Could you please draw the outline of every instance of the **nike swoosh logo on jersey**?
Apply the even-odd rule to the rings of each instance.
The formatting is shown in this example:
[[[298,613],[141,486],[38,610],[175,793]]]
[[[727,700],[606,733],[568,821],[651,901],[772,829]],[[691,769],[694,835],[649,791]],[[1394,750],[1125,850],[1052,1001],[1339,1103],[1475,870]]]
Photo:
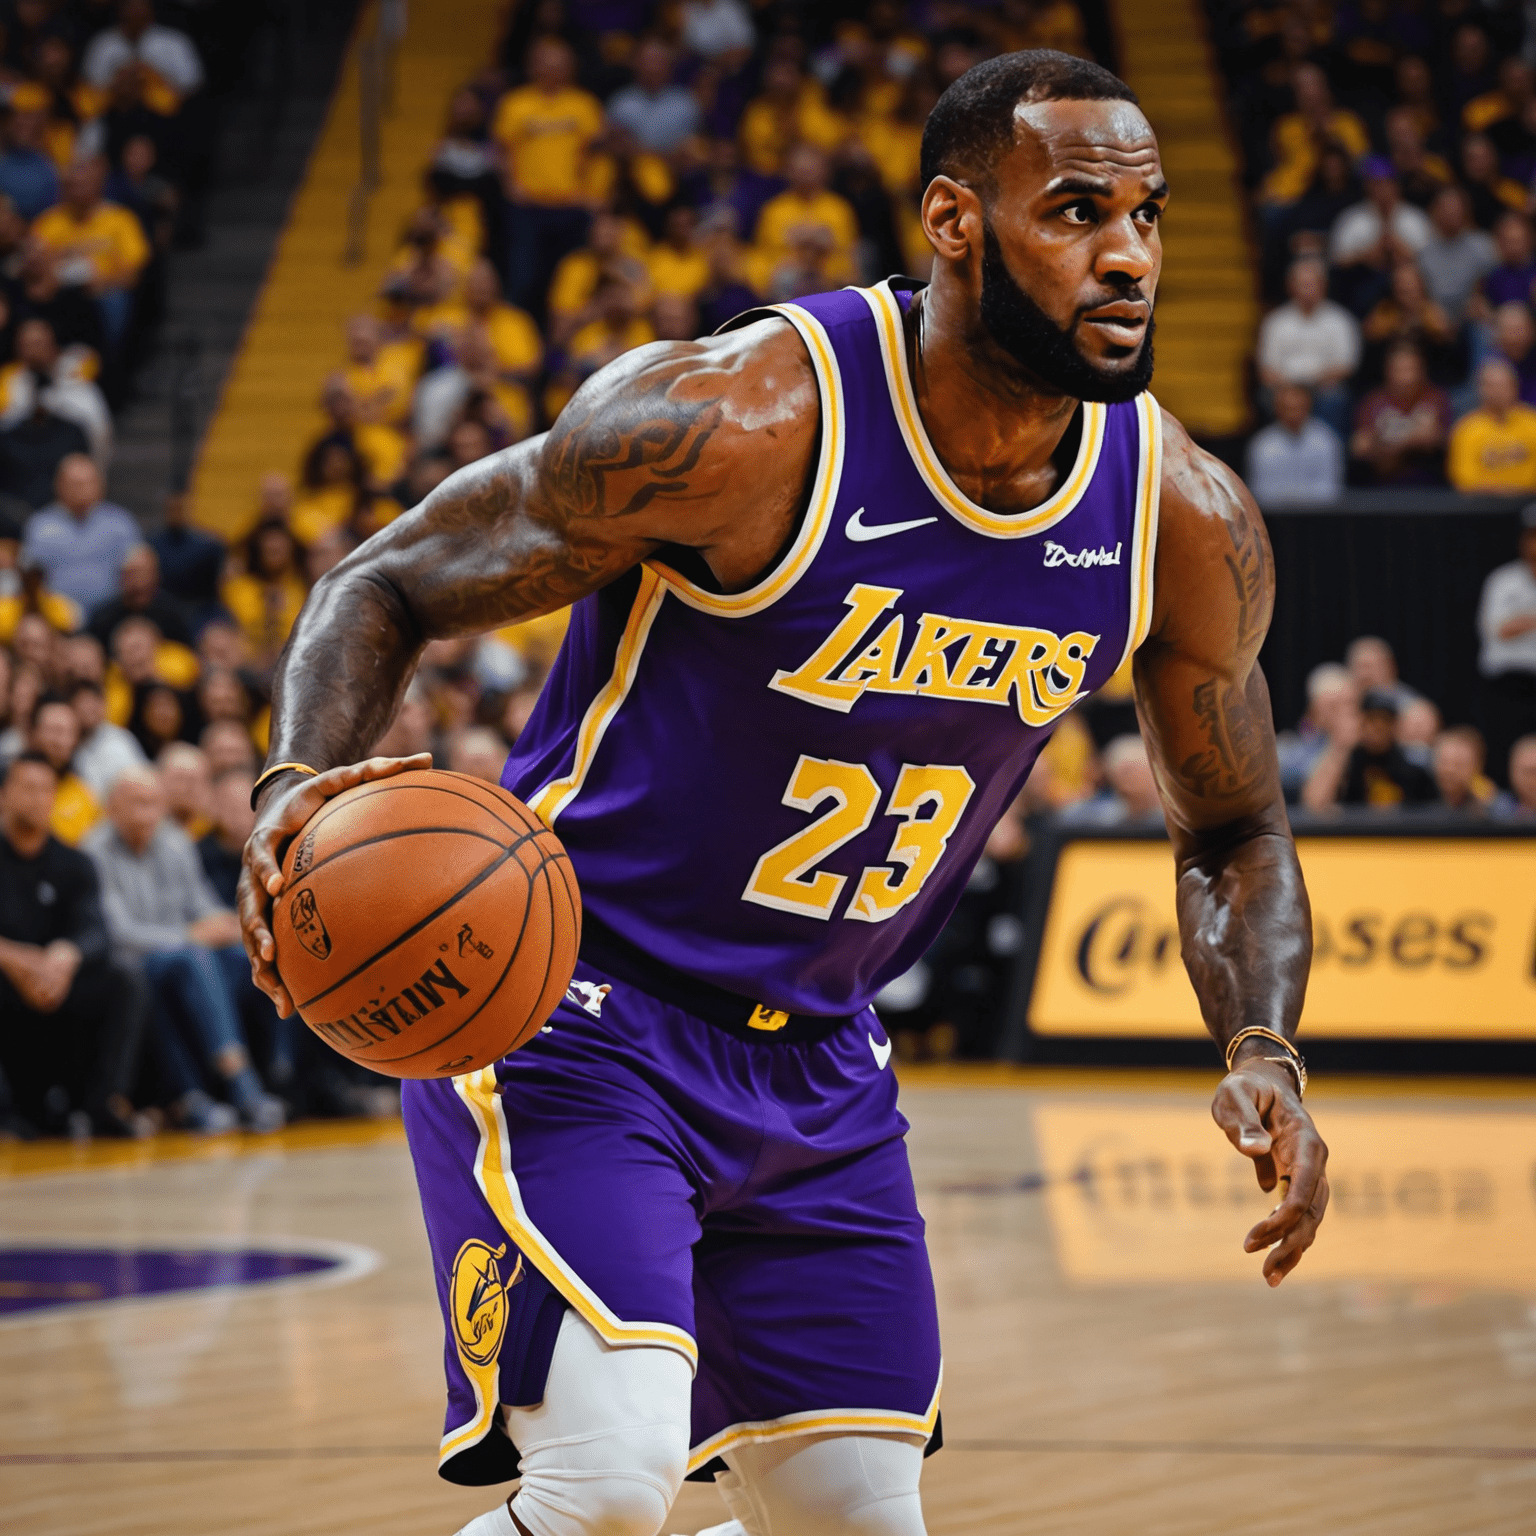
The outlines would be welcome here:
[[[877,1043],[872,1035],[867,1036],[870,1048],[879,1069],[884,1071],[889,1061],[892,1050],[892,1043],[888,1040],[883,1044]]]
[[[938,521],[937,515],[883,525],[866,525],[862,520],[866,509],[861,507],[846,521],[845,530],[848,538],[856,542],[866,542],[905,532]]]

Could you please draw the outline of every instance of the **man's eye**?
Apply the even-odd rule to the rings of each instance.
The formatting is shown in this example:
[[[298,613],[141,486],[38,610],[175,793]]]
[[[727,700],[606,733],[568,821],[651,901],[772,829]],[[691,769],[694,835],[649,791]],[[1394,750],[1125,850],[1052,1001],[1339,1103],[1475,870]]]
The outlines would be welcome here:
[[[1072,224],[1082,225],[1092,222],[1095,211],[1091,202],[1085,199],[1067,205],[1061,209],[1061,214],[1065,221]]]
[[[1145,223],[1154,224],[1160,221],[1163,211],[1158,205],[1148,204],[1137,210],[1135,217]]]

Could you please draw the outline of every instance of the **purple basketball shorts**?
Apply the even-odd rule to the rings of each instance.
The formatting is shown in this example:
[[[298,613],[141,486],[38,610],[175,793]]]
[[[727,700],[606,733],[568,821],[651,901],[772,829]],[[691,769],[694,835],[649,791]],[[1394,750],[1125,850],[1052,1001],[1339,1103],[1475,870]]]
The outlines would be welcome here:
[[[418,1178],[446,1330],[448,1405],[439,1472],[450,1481],[482,1485],[516,1477],[517,1457],[497,1409],[538,1403],[564,1308],[574,1306],[608,1344],[672,1347],[694,1363],[691,1474],[738,1442],[837,1430],[933,1435],[937,1417],[940,1358],[934,1293],[885,1035],[872,1009],[833,1024],[796,1017],[777,1031],[723,1028],[585,962],[545,1031],[496,1066],[452,1080],[406,1081],[403,1114]]]

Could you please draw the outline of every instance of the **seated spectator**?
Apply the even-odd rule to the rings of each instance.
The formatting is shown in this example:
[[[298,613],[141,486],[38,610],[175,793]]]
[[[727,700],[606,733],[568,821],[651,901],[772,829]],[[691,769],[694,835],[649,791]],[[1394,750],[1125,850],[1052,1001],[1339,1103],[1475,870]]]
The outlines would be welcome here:
[[[1162,807],[1144,743],[1139,735],[1130,734],[1114,738],[1104,749],[1101,758],[1106,787],[1098,796],[1068,805],[1057,814],[1063,826],[1104,826],[1140,823],[1157,825],[1162,821]]]
[[[54,494],[59,470],[64,462],[77,455],[89,459],[89,440],[79,426],[52,413],[39,400],[30,416],[0,431],[0,492],[38,509],[49,503]]]
[[[697,213],[691,206],[679,203],[668,209],[661,239],[651,250],[647,258],[651,286],[655,294],[695,299],[708,283],[710,276],[709,257],[696,241]]]
[[[617,280],[606,282],[593,300],[598,316],[575,333],[568,344],[565,367],[546,391],[546,413],[552,421],[585,379],[624,353],[655,340],[654,330],[642,312],[635,291],[626,283]]]
[[[1413,106],[1399,105],[1388,110],[1384,119],[1384,131],[1388,156],[1397,182],[1408,201],[1426,210],[1440,190],[1454,181],[1454,172],[1441,156],[1426,150],[1424,131]]]
[[[306,464],[333,443],[344,445],[354,453],[362,465],[361,485],[367,490],[377,491],[396,480],[403,471],[407,452],[407,442],[401,430],[382,422],[366,420],[355,395],[339,372],[327,378],[321,397],[322,408],[329,419],[329,427],[311,446],[306,455]]]
[[[1311,394],[1301,385],[1281,383],[1274,391],[1275,421],[1255,434],[1248,447],[1247,483],[1262,505],[1332,501],[1338,497],[1344,485],[1344,450],[1335,432],[1312,414]]]
[[[1476,618],[1480,641],[1479,669],[1489,693],[1490,757],[1496,766],[1512,742],[1536,730],[1536,503],[1523,507],[1516,559],[1493,570],[1484,580]]]
[[[1523,212],[1527,195],[1524,186],[1502,174],[1496,149],[1485,135],[1470,132],[1462,138],[1460,158],[1461,179],[1470,197],[1473,221],[1482,229],[1491,230],[1501,216],[1510,210]]]
[[[0,562],[0,644],[12,643],[29,617],[37,619],[57,634],[68,634],[78,628],[85,614],[81,606],[69,598],[48,588],[44,571],[38,565],[22,558],[18,552],[13,565]]]
[[[1368,692],[1384,692],[1393,696],[1400,714],[1422,695],[1401,680],[1394,651],[1388,641],[1376,636],[1361,636],[1351,642],[1345,651],[1345,665],[1361,698]]]
[[[356,402],[361,421],[400,427],[408,416],[411,394],[421,363],[421,345],[406,340],[385,346],[383,328],[376,316],[365,314],[351,317],[345,327],[347,362],[340,375]]]
[[[161,527],[147,539],[159,561],[160,589],[183,604],[194,627],[219,610],[219,584],[227,551],[223,541],[191,525],[189,498],[184,494],[173,494],[165,499]]]
[[[8,110],[0,120],[0,192],[28,224],[58,200],[60,186],[57,166],[43,145],[47,127],[46,94],[35,83],[24,82],[12,92]]]
[[[254,828],[255,814],[250,805],[251,791],[255,781],[254,765],[242,765],[227,769],[212,780],[209,805],[209,826],[198,842],[197,850],[205,874],[219,900],[232,911],[238,907],[238,882],[241,870],[244,846]],[[493,782],[499,782],[500,768],[505,763],[506,751],[502,749],[502,764],[498,766]],[[452,771],[469,772],[473,770],[456,766]]]
[[[709,281],[697,297],[700,315],[700,334],[712,334],[729,321],[759,304],[758,296],[745,280],[743,254],[730,228],[717,228],[706,237],[706,249],[710,272]]]
[[[1418,696],[1401,705],[1396,734],[1397,742],[1411,761],[1428,768],[1432,762],[1434,744],[1441,732],[1443,724],[1439,710],[1431,701]]]
[[[1460,323],[1480,282],[1498,263],[1498,251],[1490,234],[1473,226],[1470,200],[1464,188],[1452,185],[1436,194],[1428,209],[1434,233],[1416,258],[1432,300],[1439,305],[1454,325]]]
[[[495,444],[489,431],[482,421],[467,416],[453,428],[448,437],[446,455],[450,473],[476,462],[495,451]],[[555,389],[557,385],[551,385],[551,390]]]
[[[307,594],[299,549],[289,529],[282,523],[268,522],[257,525],[245,543],[245,571],[227,578],[223,590],[224,603],[245,634],[258,668],[271,667],[287,638]]]
[[[249,770],[253,777],[257,759],[249,731],[243,721],[224,717],[216,717],[206,726],[200,739],[200,745],[208,762],[209,771],[216,784],[224,775],[237,770]]]
[[[109,646],[114,632],[127,617],[142,616],[154,623],[163,639],[190,647],[194,636],[183,603],[162,589],[158,556],[150,543],[137,543],[126,553],[121,564],[118,595],[93,609],[86,627],[104,646]]]
[[[1451,423],[1451,403],[1445,392],[1430,383],[1422,354],[1412,343],[1398,343],[1387,352],[1383,387],[1366,396],[1357,413],[1357,425],[1350,444],[1351,456],[1362,463],[1373,483],[1380,485],[1427,485],[1443,483],[1442,463]]]
[[[28,520],[23,550],[23,562],[42,568],[49,586],[77,602],[89,612],[119,596],[122,564],[129,551],[143,540],[138,524],[125,509],[103,499],[101,474],[87,453],[70,453],[59,465],[54,480],[55,500]]]
[[[252,985],[235,912],[221,905],[186,834],[167,818],[157,774],[148,768],[125,773],[114,787],[105,820],[90,837],[88,849],[101,879],[106,921],[115,952],[144,975],[156,1021],[155,1040],[178,1120],[193,1130],[214,1131],[233,1128],[231,1117],[211,1100],[203,1073],[208,1071],[250,1129],[267,1132],[282,1126],[282,1103],[266,1092],[250,1061],[240,1016],[243,1002]]]
[[[57,777],[50,761],[28,752],[10,764],[0,781],[0,1019],[0,1133],[64,1132],[137,1137],[152,1129],[129,1103],[143,1027],[143,996],[134,976],[111,962],[96,873],[88,858],[49,835]]]
[[[125,66],[139,65],[151,72],[157,82],[174,94],[176,102],[197,92],[204,82],[203,66],[195,44],[185,32],[155,22],[152,0],[120,0],[117,25],[97,33],[86,48],[80,65],[83,78],[98,89],[107,88]]]
[[[147,760],[138,742],[131,732],[107,718],[104,692],[100,682],[81,678],[68,685],[67,698],[79,726],[79,739],[72,758],[73,769],[98,806],[104,805],[117,778],[126,770],[143,766]]]
[[[267,511],[257,524],[287,525],[296,541],[305,545],[350,522],[365,494],[368,470],[349,433],[329,433],[314,443],[306,453],[301,471],[299,493],[293,498],[290,512],[280,517]]]
[[[1443,731],[1435,741],[1432,760],[1432,774],[1441,804],[1451,811],[1477,815],[1488,815],[1497,797],[1497,788],[1484,773],[1485,743],[1480,733],[1470,726],[1458,726]]]
[[[1315,413],[1342,437],[1347,433],[1350,401],[1346,382],[1359,363],[1361,348],[1359,325],[1346,309],[1326,298],[1327,276],[1323,264],[1313,257],[1294,262],[1288,275],[1289,302],[1266,314],[1259,330],[1257,364],[1261,384],[1271,392],[1283,383],[1300,384],[1312,391]]]
[[[1288,204],[1299,198],[1312,180],[1321,144],[1332,142],[1342,145],[1353,161],[1368,153],[1371,144],[1365,125],[1355,113],[1336,107],[1325,73],[1313,63],[1298,65],[1291,78],[1296,110],[1277,119],[1272,130],[1273,168],[1265,180],[1263,194],[1267,203]]]
[[[1508,776],[1511,794],[1509,799],[1500,809],[1502,814],[1510,819],[1523,820],[1536,820],[1536,734],[1516,740],[1510,752],[1508,762]]]
[[[1366,195],[1365,200],[1341,212],[1330,234],[1328,256],[1338,281],[1356,314],[1364,314],[1381,295],[1393,265],[1413,259],[1432,241],[1434,230],[1425,212],[1403,198],[1389,159],[1371,155],[1360,166]]]
[[[413,416],[414,437],[419,445],[428,452],[440,450],[453,426],[467,414],[478,415],[493,432],[499,446],[506,446],[527,436],[533,428],[533,400],[523,381],[531,375],[531,370],[503,371],[489,332],[477,325],[466,327],[457,337],[455,358],[450,365],[430,371],[416,388]]]
[[[101,817],[101,806],[74,768],[73,758],[81,737],[80,723],[71,706],[57,695],[44,694],[34,707],[27,744],[29,751],[44,758],[55,771],[55,786],[51,832],[62,842],[71,847],[78,845]]]
[[[167,815],[195,844],[211,829],[212,782],[208,761],[200,748],[185,741],[176,741],[162,748],[156,760]]]
[[[784,171],[790,187],[766,203],[759,218],[755,244],[756,274],[765,290],[769,273],[793,253],[794,241],[807,232],[819,234],[828,244],[828,277],[835,283],[852,282],[857,276],[854,261],[859,229],[852,206],[829,188],[828,157],[811,144],[798,144],[786,155]]]
[[[563,257],[554,273],[548,296],[549,327],[552,344],[562,347],[576,331],[597,318],[597,294],[607,283],[617,280],[628,284],[641,298],[641,305],[649,301],[649,272],[644,260],[645,240],[627,221],[608,211],[594,215],[586,244]]]
[[[1450,437],[1447,472],[1452,485],[1462,492],[1511,494],[1536,491],[1536,411],[1519,401],[1519,379],[1514,367],[1503,358],[1491,357],[1480,366],[1477,376],[1479,406],[1456,422]]]
[[[39,216],[32,226],[32,238],[51,255],[61,285],[89,290],[99,309],[105,347],[109,355],[117,353],[132,315],[133,289],[151,253],[139,221],[126,209],[103,199],[106,163],[98,158],[73,164],[63,176],[60,202]]]
[[[152,621],[140,616],[131,616],[118,625],[112,640],[114,664],[109,673],[107,693],[109,718],[122,719],[152,761],[166,743],[178,740],[195,740],[202,722],[191,686],[196,676],[196,658],[183,647],[164,643]]]
[[[489,261],[481,259],[472,266],[466,278],[461,302],[441,306],[421,318],[423,332],[431,338],[442,342],[454,353],[469,330],[481,331],[490,346],[499,375],[505,383],[526,389],[533,383],[543,364],[543,342],[531,314],[503,301],[499,276]]]
[[[1362,697],[1358,725],[1358,741],[1350,744],[1347,737],[1330,739],[1328,748],[1319,758],[1301,793],[1304,806],[1320,811],[1337,804],[1388,809],[1433,803],[1439,796],[1432,777],[1407,757],[1395,739],[1398,710],[1397,698],[1385,690],[1372,689]]]
[[[1498,264],[1485,273],[1479,287],[1479,316],[1495,312],[1508,303],[1528,305],[1532,302],[1532,287],[1536,280],[1536,245],[1530,221],[1523,213],[1509,212],[1499,218],[1493,229],[1493,237],[1498,255]]]
[[[456,733],[451,740],[447,765],[450,771],[467,774],[492,783],[499,783],[508,755],[508,745],[498,733],[487,727],[470,727]]]
[[[1388,293],[1370,310],[1361,327],[1366,346],[1366,358],[1362,373],[1373,381],[1382,378],[1386,353],[1394,344],[1409,343],[1421,349],[1431,381],[1443,385],[1459,384],[1467,375],[1467,350],[1459,327],[1452,323],[1445,311],[1430,297],[1420,269],[1412,262],[1401,262],[1391,270]]]
[[[531,45],[527,59],[528,84],[507,92],[498,103],[490,132],[505,151],[506,196],[515,209],[510,223],[508,293],[513,303],[540,315],[549,279],[560,259],[585,238],[592,151],[603,126],[603,107],[596,97],[574,85],[576,57],[569,45],[557,37],[544,36]]]
[[[607,121],[628,132],[643,149],[659,155],[671,155],[691,136],[701,129],[701,112],[693,93],[671,82],[676,62],[671,48],[660,38],[652,37],[642,42],[634,55],[634,82],[614,93],[607,105]]]
[[[1536,403],[1536,326],[1529,306],[1522,301],[1513,301],[1500,306],[1494,313],[1492,319],[1490,356],[1503,358],[1513,366],[1517,374],[1521,402],[1528,405]]]
[[[84,370],[94,370],[96,359],[87,347],[72,347],[67,354],[60,351],[51,324],[41,317],[22,320],[16,331],[16,361],[0,370],[0,429],[13,427],[30,418],[40,405],[53,415],[76,424],[86,436],[91,456],[103,474],[110,465],[113,442],[112,417],[104,395]]]
[[[1306,680],[1308,707],[1296,730],[1281,732],[1276,740],[1282,787],[1288,803],[1295,803],[1320,758],[1333,740],[1352,744],[1358,737],[1359,692],[1347,668],[1336,663],[1324,663],[1312,669]]]

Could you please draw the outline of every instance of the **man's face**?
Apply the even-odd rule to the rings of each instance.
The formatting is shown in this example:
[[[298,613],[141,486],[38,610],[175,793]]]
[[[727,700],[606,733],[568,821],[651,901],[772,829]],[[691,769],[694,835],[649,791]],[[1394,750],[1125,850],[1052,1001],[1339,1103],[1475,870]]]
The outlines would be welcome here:
[[[109,816],[118,833],[131,848],[141,850],[146,847],[164,815],[164,799],[156,782],[136,774],[120,779],[112,792],[109,803]]]
[[[1536,812],[1536,741],[1519,744],[1510,756],[1509,773],[1511,788],[1522,807]]]
[[[44,764],[30,763],[17,764],[10,772],[0,793],[0,819],[10,835],[34,836],[48,827],[52,814],[57,784],[56,774]]]
[[[81,688],[74,693],[70,702],[79,725],[82,738],[97,729],[105,719],[105,705],[103,695],[95,689]]]
[[[124,557],[121,569],[121,595],[129,607],[143,607],[153,599],[159,582],[158,560],[153,550],[146,546],[139,546]]]
[[[1396,715],[1390,710],[1366,709],[1361,716],[1360,744],[1369,752],[1375,754],[1385,753],[1394,745],[1395,737]]]
[[[1158,222],[1167,194],[1155,138],[1140,109],[1125,101],[1052,101],[1018,106],[1015,113],[1015,146],[997,164],[995,194],[986,200],[980,305],[982,325],[995,343],[1052,393],[1100,401],[1129,400],[1146,388],[1152,373],[1152,311],[1162,258]]]
[[[77,717],[66,703],[50,703],[38,708],[32,730],[32,747],[44,754],[60,773],[66,768],[78,744],[80,731]]]
[[[1461,802],[1469,795],[1479,767],[1473,750],[1469,743],[1456,737],[1444,737],[1436,744],[1433,757],[1434,777],[1443,799],[1453,805]]]
[[[74,454],[63,461],[56,475],[56,493],[60,502],[73,513],[84,516],[101,498],[101,482],[99,474],[91,460],[81,454]]]

